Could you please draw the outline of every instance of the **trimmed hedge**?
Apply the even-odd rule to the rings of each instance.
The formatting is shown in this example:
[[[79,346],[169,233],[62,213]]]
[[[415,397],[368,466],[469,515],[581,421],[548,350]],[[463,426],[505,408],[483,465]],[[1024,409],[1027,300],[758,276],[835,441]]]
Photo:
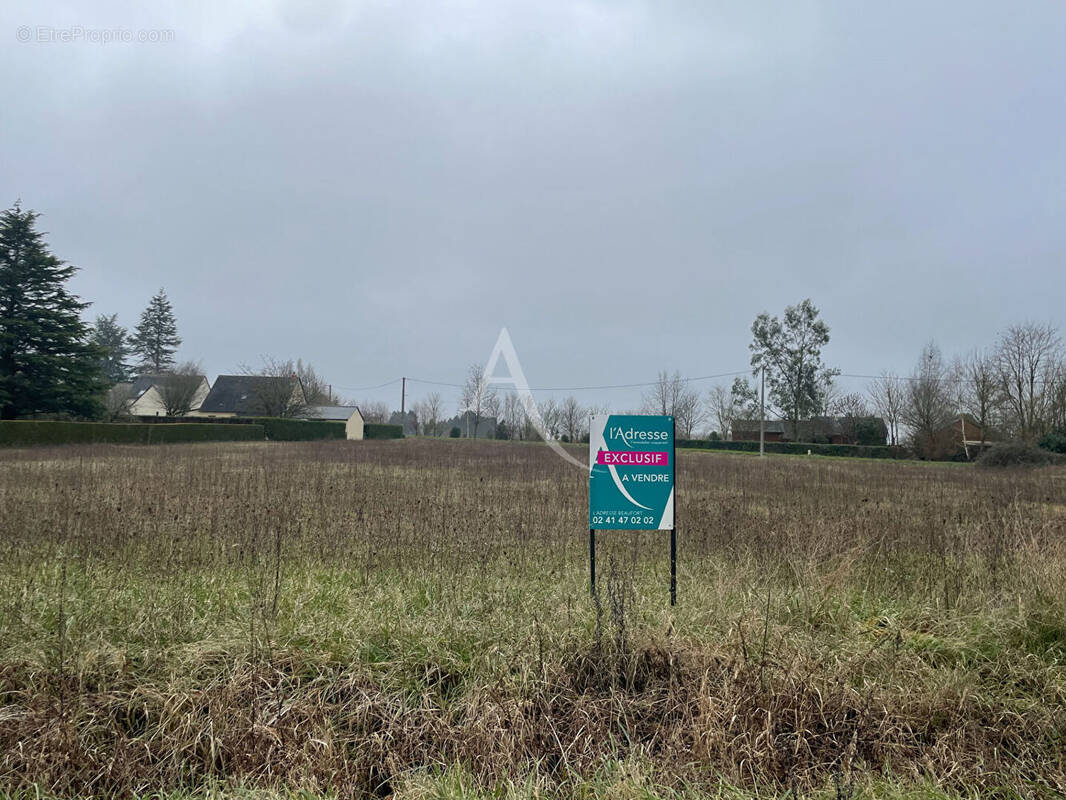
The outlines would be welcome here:
[[[344,422],[332,420],[304,420],[289,418],[251,417],[224,417],[210,418],[206,417],[188,418],[145,417],[140,420],[144,424],[167,424],[165,423],[228,425],[241,425],[256,424],[264,428],[266,439],[274,441],[308,441],[328,439],[346,439],[346,428]]]
[[[329,439],[346,439],[346,427],[344,422],[324,420],[298,420],[286,418],[262,418],[256,417],[254,422],[264,428],[266,438],[273,441],[307,441]]]
[[[404,438],[403,427],[399,425],[371,423],[364,424],[364,439],[399,439]]]
[[[765,442],[765,452],[770,453],[805,455],[809,452],[813,455],[886,459],[905,459],[913,457],[907,448],[884,445],[839,445],[793,442]],[[679,448],[686,448],[748,452],[759,452],[759,441],[732,441],[686,440],[677,439],[675,444]]]
[[[115,423],[16,420],[0,422],[0,446],[58,445],[80,443],[152,444],[188,442],[263,440],[265,428],[260,424],[239,425],[216,425],[208,423],[180,423],[163,424]]]

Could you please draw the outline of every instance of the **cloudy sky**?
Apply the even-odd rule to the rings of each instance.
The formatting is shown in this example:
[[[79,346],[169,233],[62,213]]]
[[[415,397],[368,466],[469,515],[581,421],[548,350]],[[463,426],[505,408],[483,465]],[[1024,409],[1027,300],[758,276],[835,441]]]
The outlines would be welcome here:
[[[200,360],[211,377],[270,357],[305,359],[355,400],[398,397],[398,388],[361,390],[402,375],[458,383],[472,362],[485,362],[502,325],[508,327],[531,384],[552,387],[640,382],[667,368],[694,376],[744,369],[753,317],[811,297],[832,329],[826,359],[847,373],[909,372],[924,342],[934,338],[948,355],[991,344],[1009,323],[1035,318],[1066,328],[1066,5],[1060,1],[930,3],[478,0],[284,0],[251,4],[182,2],[5,4],[0,12],[0,67],[7,79],[0,111],[0,201],[37,209],[55,254],[81,268],[73,287],[99,313],[115,313],[130,327],[154,291],[165,286],[178,315],[183,357]],[[638,403],[639,390],[580,394],[622,410]],[[412,400],[432,387],[412,384]]]

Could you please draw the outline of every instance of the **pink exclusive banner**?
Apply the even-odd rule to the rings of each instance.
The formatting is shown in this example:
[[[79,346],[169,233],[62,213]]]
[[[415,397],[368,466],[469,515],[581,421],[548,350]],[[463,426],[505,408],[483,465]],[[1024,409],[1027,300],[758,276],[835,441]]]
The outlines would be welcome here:
[[[600,465],[633,466],[668,466],[668,452],[645,451],[641,452],[629,451],[607,451],[599,450],[596,457],[596,463]]]

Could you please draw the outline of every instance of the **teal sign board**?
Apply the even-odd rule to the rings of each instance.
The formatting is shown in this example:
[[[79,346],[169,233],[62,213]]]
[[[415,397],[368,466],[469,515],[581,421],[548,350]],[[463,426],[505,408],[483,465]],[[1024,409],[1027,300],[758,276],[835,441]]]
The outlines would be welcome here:
[[[675,472],[674,418],[669,416],[635,415],[597,415],[592,417],[590,427],[589,530],[674,530],[674,494]]]

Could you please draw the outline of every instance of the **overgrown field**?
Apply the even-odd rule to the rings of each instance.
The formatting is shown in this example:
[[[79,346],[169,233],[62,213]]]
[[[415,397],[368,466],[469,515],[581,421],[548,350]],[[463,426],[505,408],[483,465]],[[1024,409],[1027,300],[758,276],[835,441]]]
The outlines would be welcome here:
[[[0,792],[49,796],[297,792],[343,796],[636,798],[726,796],[1054,797],[1066,791],[1066,468],[984,472],[972,468],[682,452],[679,463],[679,606],[669,608],[666,535],[605,532],[599,537],[600,593],[590,599],[587,582],[586,475],[535,444],[417,441],[73,447],[0,452]]]

